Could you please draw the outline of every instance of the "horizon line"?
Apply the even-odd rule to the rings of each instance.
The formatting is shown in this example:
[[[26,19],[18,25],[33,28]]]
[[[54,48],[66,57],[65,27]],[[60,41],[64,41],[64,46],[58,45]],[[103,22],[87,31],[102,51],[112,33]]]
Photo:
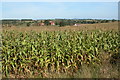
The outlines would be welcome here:
[[[56,19],[93,19],[106,20],[114,20],[112,19],[116,20],[120,20],[120,19],[110,18],[2,18],[4,19],[0,19],[1,20],[8,20],[6,19],[13,20],[19,20],[26,19],[39,20],[43,20]]]

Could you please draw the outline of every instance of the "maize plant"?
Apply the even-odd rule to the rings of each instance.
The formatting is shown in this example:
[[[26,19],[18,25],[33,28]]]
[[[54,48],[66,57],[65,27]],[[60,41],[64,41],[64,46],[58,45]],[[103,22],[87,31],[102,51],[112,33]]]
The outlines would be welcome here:
[[[103,52],[114,54],[118,54],[118,50],[120,43],[118,37],[119,39],[119,33],[115,31],[103,31],[97,30],[99,31],[60,31],[46,32],[48,31],[36,32],[32,31],[28,32],[6,31],[3,31],[1,35],[2,40],[2,44],[1,48],[2,52],[1,56],[2,58],[2,70],[4,75],[8,76],[10,73],[15,74],[19,74],[23,73],[24,74],[29,73],[33,74],[35,69],[36,70],[41,71],[39,70],[48,71],[46,70],[53,71],[60,71],[64,69],[65,71],[70,68],[79,69],[82,64],[94,64],[98,62],[99,62],[98,56]]]

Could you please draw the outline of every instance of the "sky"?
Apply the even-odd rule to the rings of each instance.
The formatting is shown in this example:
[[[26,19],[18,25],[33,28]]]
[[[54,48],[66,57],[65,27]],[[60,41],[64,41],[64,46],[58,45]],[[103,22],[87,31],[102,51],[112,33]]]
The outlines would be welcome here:
[[[0,0],[3,2],[119,2],[119,0]]]
[[[30,19],[56,19],[54,18],[76,19],[76,18],[79,19],[118,19],[118,2],[2,2],[2,19],[21,19],[25,18]]]

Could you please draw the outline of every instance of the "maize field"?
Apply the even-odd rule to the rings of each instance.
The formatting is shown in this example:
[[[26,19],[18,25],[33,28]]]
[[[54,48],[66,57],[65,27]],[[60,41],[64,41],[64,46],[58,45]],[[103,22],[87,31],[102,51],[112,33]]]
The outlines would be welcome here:
[[[29,73],[34,75],[34,71],[37,70],[39,73],[40,71],[47,72],[45,71],[53,72],[57,72],[55,71],[61,72],[65,72],[70,69],[78,70],[82,64],[87,64],[87,65],[91,64],[95,64],[100,62],[99,57],[100,54],[104,52],[105,53],[109,53],[110,55],[114,54],[118,54],[119,44],[120,46],[119,37],[119,32],[115,31],[103,31],[99,30],[91,31],[66,31],[68,30],[62,31],[45,31],[37,32],[33,31],[25,32],[19,32],[12,30],[11,31],[3,30],[2,34],[1,32],[2,46],[1,48],[2,52],[1,56],[2,58],[2,71],[5,76],[9,76],[9,74],[25,74]]]

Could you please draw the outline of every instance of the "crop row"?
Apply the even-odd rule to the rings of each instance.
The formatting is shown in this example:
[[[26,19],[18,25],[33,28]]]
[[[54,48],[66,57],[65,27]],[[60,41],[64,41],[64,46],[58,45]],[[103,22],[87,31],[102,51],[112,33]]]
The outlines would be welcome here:
[[[82,64],[92,64],[100,62],[98,57],[101,53],[105,52],[104,53],[116,54],[118,53],[118,49],[120,44],[118,39],[119,35],[118,32],[112,31],[105,31],[107,32],[99,31],[57,31],[49,32],[45,31],[41,32],[33,32],[35,31],[27,32],[7,31],[3,31],[1,35],[2,37],[2,55],[1,53],[2,59],[2,68],[3,74],[7,75],[6,76],[10,73],[15,74],[24,73],[24,74],[28,72],[32,74],[34,74],[34,72],[35,70],[40,71],[66,71],[66,70],[71,68],[77,70],[79,69]]]

